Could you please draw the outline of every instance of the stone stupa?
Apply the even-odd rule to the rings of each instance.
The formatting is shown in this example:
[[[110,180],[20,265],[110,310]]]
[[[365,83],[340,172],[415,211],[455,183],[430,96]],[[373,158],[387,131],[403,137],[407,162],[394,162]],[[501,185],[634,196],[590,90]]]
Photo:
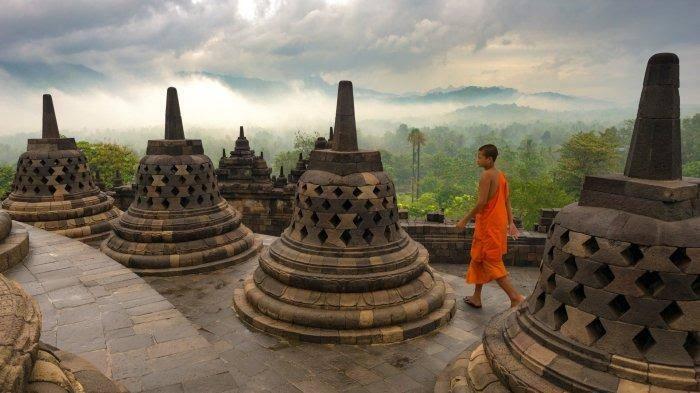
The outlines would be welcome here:
[[[482,344],[453,364],[450,377],[437,380],[436,392],[563,392],[667,392],[700,390],[700,229],[700,178],[682,178],[679,109],[679,62],[676,54],[662,53],[651,57],[648,63],[624,175],[587,176],[583,184],[580,201],[562,208],[550,229],[537,285],[527,301],[520,308],[497,315],[486,327]]]
[[[260,242],[246,226],[241,224],[241,215],[221,197],[212,162],[204,153],[201,140],[185,139],[176,88],[170,87],[167,92],[165,128],[165,140],[149,140],[146,154],[140,161],[135,178],[135,198],[129,208],[115,224],[114,234],[102,243],[101,250],[112,258],[142,275],[177,275],[217,269],[244,261],[256,255],[261,246]]]
[[[448,322],[454,313],[455,303],[451,290],[428,265],[428,254],[425,248],[410,238],[399,225],[394,185],[382,166],[379,151],[358,150],[352,87],[351,81],[343,81],[339,83],[333,149],[312,150],[306,170],[298,181],[292,222],[279,239],[261,254],[259,266],[243,287],[234,292],[234,306],[240,318],[249,325],[274,335],[305,341],[329,343],[387,343],[405,340],[433,331]]]
[[[111,221],[120,215],[121,211],[115,207],[113,198],[100,191],[94,180],[83,152],[78,149],[74,139],[60,137],[51,96],[45,93],[43,100],[42,139],[28,139],[27,151],[19,157],[11,194],[2,203],[2,208],[8,212],[13,219],[87,243],[95,243],[107,237],[112,229]]]
[[[219,161],[219,167],[215,172],[221,187],[228,191],[234,192],[239,191],[245,191],[268,190],[274,187],[270,177],[272,169],[268,167],[266,162],[262,153],[258,156],[255,155],[255,151],[250,148],[250,144],[245,135],[243,126],[240,126],[239,135],[235,142],[235,147],[227,158],[225,148],[223,154]]]

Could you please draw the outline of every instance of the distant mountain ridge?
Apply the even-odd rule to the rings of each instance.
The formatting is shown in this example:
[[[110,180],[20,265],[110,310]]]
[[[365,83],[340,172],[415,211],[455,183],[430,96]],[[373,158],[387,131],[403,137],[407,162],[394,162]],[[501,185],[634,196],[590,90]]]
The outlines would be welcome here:
[[[550,110],[569,111],[613,108],[615,105],[609,102],[550,91],[530,93],[522,92],[514,88],[501,86],[470,86],[458,86],[438,87],[425,92],[416,92],[401,94],[396,94],[355,86],[354,92],[357,99],[367,99],[395,105],[420,105],[451,104],[453,108],[461,106],[484,106],[492,104],[515,104],[519,106]],[[107,75],[83,65],[66,63],[12,62],[0,62],[0,72],[4,71],[14,79],[34,88],[56,88],[67,91],[78,91],[84,89],[105,87],[114,81]],[[318,76],[310,76],[305,78],[287,81],[278,81],[237,75],[205,71],[179,72],[179,77],[202,77],[217,81],[232,90],[251,100],[266,100],[278,96],[303,91],[314,91],[319,92],[331,98],[335,97],[337,86],[333,83],[328,83]]]
[[[528,101],[537,100],[541,101],[538,106],[546,106],[548,100],[554,106],[568,105],[573,107],[567,109],[574,109],[578,107],[601,109],[615,106],[606,101],[581,97],[554,92],[523,93],[516,89],[502,86],[471,86],[437,88],[421,93],[393,94],[355,86],[355,96],[360,99],[373,99],[395,104],[432,104],[449,103],[469,105],[507,104],[512,103],[528,105]],[[255,95],[278,94],[289,92],[295,88],[293,83],[267,80],[207,72],[185,73],[185,75],[199,75],[217,80],[233,90],[255,99]],[[322,78],[312,76],[294,82],[298,83],[305,88],[319,91],[327,95],[334,96],[337,89],[336,85],[325,82]]]

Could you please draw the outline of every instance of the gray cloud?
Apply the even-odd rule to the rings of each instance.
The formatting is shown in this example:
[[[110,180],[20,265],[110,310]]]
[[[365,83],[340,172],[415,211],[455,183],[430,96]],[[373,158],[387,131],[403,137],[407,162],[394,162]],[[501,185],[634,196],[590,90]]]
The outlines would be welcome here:
[[[700,64],[700,39],[697,34],[700,7],[696,1],[597,1],[593,2],[533,0],[365,0],[330,2],[319,0],[259,0],[253,7],[252,18],[239,14],[239,1],[142,0],[70,1],[36,1],[0,0],[0,62],[19,64],[75,65],[109,77],[125,76],[128,80],[165,78],[183,71],[195,72],[204,71],[269,79],[301,79],[319,75],[329,78],[349,77],[368,87],[389,91],[423,90],[446,84],[505,84],[527,90],[565,90],[569,93],[592,94],[604,99],[620,99],[619,90],[639,85],[639,70],[648,56],[657,51],[678,50],[682,64]],[[697,90],[700,79],[686,70],[682,77]],[[489,83],[488,74],[496,77]]]

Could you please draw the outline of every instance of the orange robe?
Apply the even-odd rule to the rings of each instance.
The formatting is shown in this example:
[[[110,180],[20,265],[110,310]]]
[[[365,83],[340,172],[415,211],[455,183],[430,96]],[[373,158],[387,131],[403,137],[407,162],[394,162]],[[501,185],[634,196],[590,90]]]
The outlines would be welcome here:
[[[475,216],[476,221],[470,253],[471,258],[466,279],[468,283],[477,284],[483,284],[507,275],[502,257],[507,251],[507,234],[508,216],[507,211],[508,185],[504,174],[499,171],[498,188],[494,195],[490,198],[483,210]]]

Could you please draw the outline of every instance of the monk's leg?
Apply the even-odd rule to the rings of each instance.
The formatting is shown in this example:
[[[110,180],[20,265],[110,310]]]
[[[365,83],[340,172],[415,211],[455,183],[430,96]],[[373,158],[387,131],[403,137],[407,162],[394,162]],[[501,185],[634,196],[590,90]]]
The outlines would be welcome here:
[[[511,283],[508,274],[496,280],[499,285],[507,294],[511,301],[511,307],[516,307],[525,300],[524,296],[518,293]]]
[[[482,304],[481,296],[483,284],[475,284],[475,287],[474,292],[472,296],[468,297],[470,303],[471,303],[475,306],[480,307]]]

